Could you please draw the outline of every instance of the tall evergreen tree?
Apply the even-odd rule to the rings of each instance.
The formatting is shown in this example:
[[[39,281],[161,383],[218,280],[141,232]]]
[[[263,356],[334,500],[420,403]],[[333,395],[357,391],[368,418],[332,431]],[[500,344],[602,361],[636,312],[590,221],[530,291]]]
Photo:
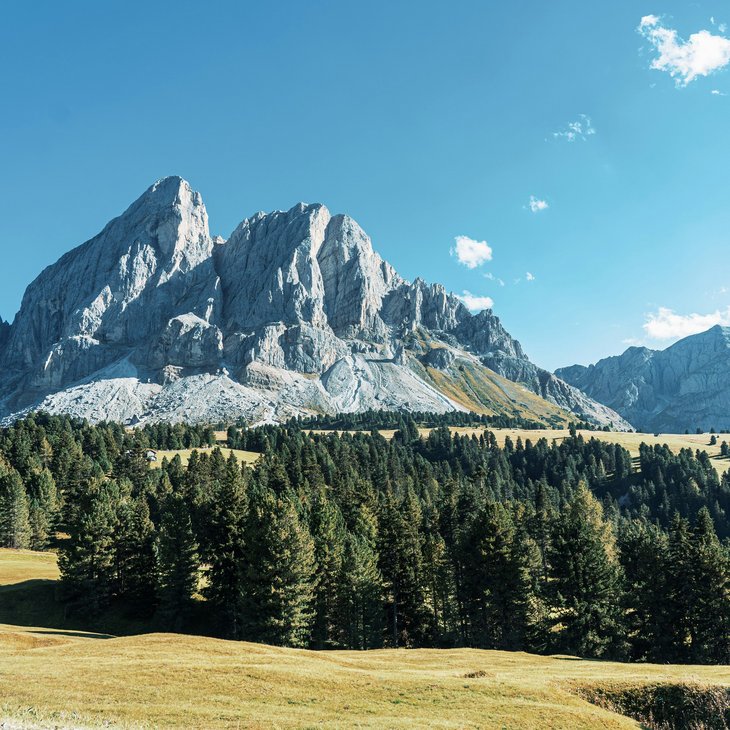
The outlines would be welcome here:
[[[31,544],[31,527],[29,519],[29,508],[28,499],[23,482],[18,472],[13,467],[0,467],[0,546],[18,549],[28,549]]]
[[[267,487],[256,484],[252,486],[245,528],[247,542],[243,569],[241,611],[242,634],[247,639],[276,645],[305,646],[309,643],[314,615],[313,610],[315,569],[314,547],[311,535],[301,522],[292,498],[288,494],[278,495]]]
[[[223,635],[233,639],[242,639],[242,628],[240,618],[246,548],[245,522],[248,508],[246,482],[234,456],[228,461],[223,479],[217,483],[218,490],[211,504],[208,549],[204,557],[207,564],[208,585],[205,594],[217,611]]]
[[[692,533],[690,557],[692,568],[692,585],[691,613],[693,628],[692,662],[730,664],[730,557],[718,540],[709,510],[703,507],[699,513]]]
[[[615,543],[610,525],[604,521],[602,507],[582,482],[570,501],[558,517],[555,523],[549,559],[553,606],[559,647],[564,651],[590,657],[619,656],[623,655],[622,636],[622,617],[620,604],[621,586],[621,572],[616,557]]]
[[[198,578],[198,549],[192,527],[189,509],[183,497],[178,493],[172,493],[164,503],[157,544],[158,570],[159,618],[165,626],[175,631],[181,631],[191,617],[193,595],[197,591]]]

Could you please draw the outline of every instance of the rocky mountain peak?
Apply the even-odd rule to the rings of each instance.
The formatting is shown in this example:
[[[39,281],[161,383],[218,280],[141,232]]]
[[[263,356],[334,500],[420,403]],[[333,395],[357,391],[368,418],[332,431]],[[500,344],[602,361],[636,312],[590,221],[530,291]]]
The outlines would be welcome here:
[[[35,403],[88,415],[92,406],[103,418],[154,418],[171,410],[197,420],[214,411],[221,418],[253,412],[273,420],[296,413],[385,408],[444,410],[465,408],[504,409],[504,385],[494,386],[495,372],[525,385],[546,400],[539,409],[558,419],[562,407],[619,421],[532,363],[490,310],[473,317],[460,300],[439,284],[404,280],[375,251],[369,237],[349,215],[333,214],[322,204],[298,203],[286,211],[259,212],[241,221],[227,240],[210,237],[207,213],[200,194],[179,176],[159,179],[101,232],[45,269],[27,290],[13,326],[0,329],[0,407],[11,413]],[[473,385],[480,379],[499,402],[498,406]],[[191,412],[174,401],[173,394],[198,404]]]
[[[631,347],[620,355],[609,357],[587,367],[576,365],[556,370],[557,375],[594,398],[613,408],[638,428],[647,430],[681,432],[688,429],[730,428],[730,328],[717,325],[704,332],[689,336],[660,351],[639,347]]]

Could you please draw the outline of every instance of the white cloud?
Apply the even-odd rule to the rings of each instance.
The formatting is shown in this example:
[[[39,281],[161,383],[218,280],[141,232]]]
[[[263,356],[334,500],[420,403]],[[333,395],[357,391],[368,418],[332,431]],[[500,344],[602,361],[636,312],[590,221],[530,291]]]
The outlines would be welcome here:
[[[657,312],[648,314],[643,328],[649,338],[656,340],[667,340],[678,339],[704,331],[716,325],[730,326],[730,307],[707,314],[694,313],[686,315],[678,314],[666,307],[660,307]]]
[[[530,195],[529,208],[533,214],[542,211],[549,209],[549,204],[544,200],[536,198],[534,195]]]
[[[730,64],[730,40],[721,35],[713,35],[709,30],[701,30],[690,35],[686,41],[679,37],[676,30],[665,27],[657,15],[648,15],[641,19],[637,31],[649,41],[658,55],[651,61],[650,68],[667,72],[675,79],[677,87],[685,87],[699,76],[707,76]],[[723,29],[719,27],[721,34]]]
[[[468,290],[464,290],[462,295],[456,295],[458,299],[460,299],[470,311],[479,311],[485,309],[489,309],[493,307],[493,300],[488,296],[480,296],[471,294]]]
[[[466,236],[455,236],[455,246],[450,250],[451,256],[455,255],[460,263],[472,269],[492,260],[492,250],[486,241],[477,241]]]
[[[501,278],[497,277],[493,274],[490,272],[488,272],[484,274],[484,278],[485,278],[498,284],[499,286],[504,287],[505,283]]]
[[[525,277],[527,281],[534,281],[535,279],[535,277],[531,272],[527,271]]]
[[[553,132],[553,137],[557,139],[563,139],[569,142],[573,142],[579,139],[584,141],[589,136],[594,135],[596,131],[592,124],[592,120],[586,114],[580,114],[576,120],[567,124],[565,128],[559,131]]]
[[[721,96],[726,96],[726,94],[717,89],[710,90],[712,95]]]

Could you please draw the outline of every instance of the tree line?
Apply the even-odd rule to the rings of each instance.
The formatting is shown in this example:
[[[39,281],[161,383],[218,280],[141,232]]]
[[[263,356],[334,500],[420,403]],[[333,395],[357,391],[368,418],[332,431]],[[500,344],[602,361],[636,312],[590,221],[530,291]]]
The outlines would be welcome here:
[[[214,449],[194,453],[186,466],[178,456],[151,470],[139,449],[140,436],[112,423],[98,425],[39,414],[0,432],[0,543],[14,547],[57,547],[62,574],[61,595],[69,610],[94,615],[113,608],[144,619],[157,629],[198,631],[229,638],[314,648],[441,647],[462,646],[567,653],[593,657],[666,662],[730,663],[730,479],[718,477],[704,452],[672,454],[666,447],[642,447],[637,467],[623,447],[575,435],[561,441],[508,439],[500,447],[493,432],[463,437],[442,426],[421,438],[414,420],[405,417],[391,441],[376,433],[312,435],[296,425],[263,427],[230,434],[235,446],[263,454],[253,469]],[[147,432],[144,446],[155,446]]]

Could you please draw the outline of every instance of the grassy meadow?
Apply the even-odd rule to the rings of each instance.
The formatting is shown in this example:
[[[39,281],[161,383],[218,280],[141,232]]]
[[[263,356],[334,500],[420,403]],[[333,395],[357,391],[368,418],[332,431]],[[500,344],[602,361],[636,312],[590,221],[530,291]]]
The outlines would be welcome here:
[[[520,653],[474,650],[399,650],[315,652],[173,634],[149,634],[123,637],[50,628],[40,621],[34,626],[18,624],[0,624],[0,726],[58,728],[85,727],[292,728],[297,727],[358,728],[538,728],[542,729],[639,728],[640,723],[590,703],[581,695],[610,688],[685,683],[730,687],[730,667],[681,667],[584,661],[571,657],[543,657]],[[5,595],[26,589],[29,581],[48,582],[58,577],[53,554],[0,550],[0,608]]]
[[[156,450],[158,461],[149,463],[152,468],[159,468],[163,459],[171,460],[177,455],[179,455],[184,466],[188,463],[190,457],[193,451],[197,451],[200,453],[208,453],[210,449],[196,448],[198,449],[162,450]],[[252,465],[261,457],[260,453],[236,449],[230,449],[223,446],[219,446],[225,459],[228,459],[231,453],[235,456],[239,463]]]

